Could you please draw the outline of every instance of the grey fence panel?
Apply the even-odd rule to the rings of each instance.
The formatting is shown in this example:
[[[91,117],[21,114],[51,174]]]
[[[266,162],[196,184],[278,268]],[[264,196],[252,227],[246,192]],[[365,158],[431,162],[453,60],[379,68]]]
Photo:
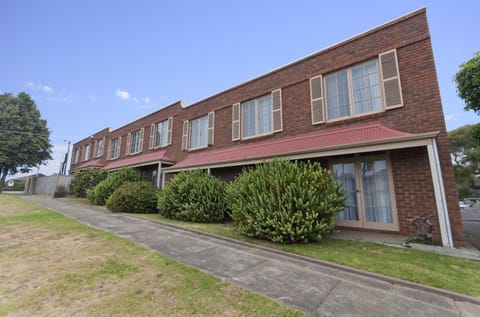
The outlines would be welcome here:
[[[70,184],[74,176],[54,175],[53,176],[43,177],[36,177],[34,176],[30,178],[30,182],[28,188],[28,193],[33,194],[46,195],[50,195],[55,197],[62,196],[70,192]]]

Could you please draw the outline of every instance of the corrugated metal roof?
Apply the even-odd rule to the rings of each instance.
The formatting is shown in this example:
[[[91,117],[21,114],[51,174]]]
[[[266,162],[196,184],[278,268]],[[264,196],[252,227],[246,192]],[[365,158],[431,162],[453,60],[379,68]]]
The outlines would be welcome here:
[[[331,129],[318,132],[289,137],[285,137],[280,139],[260,141],[252,144],[243,144],[221,149],[189,153],[187,157],[171,167],[176,169],[186,167],[212,164],[216,163],[247,160],[253,160],[257,158],[273,157],[277,156],[288,155],[311,150],[320,150],[337,146],[358,145],[375,141],[394,139],[403,137],[414,136],[412,134],[391,129],[379,123],[370,123],[351,127]]]

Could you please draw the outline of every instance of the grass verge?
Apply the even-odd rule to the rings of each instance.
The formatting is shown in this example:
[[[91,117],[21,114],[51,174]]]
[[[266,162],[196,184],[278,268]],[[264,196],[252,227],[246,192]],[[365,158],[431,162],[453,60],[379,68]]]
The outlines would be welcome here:
[[[204,224],[183,222],[164,218],[158,214],[135,214],[135,215],[152,219],[223,236],[264,246],[344,265],[376,273],[466,294],[480,298],[480,261],[471,260],[436,254],[436,253],[404,248],[398,248],[376,243],[331,239],[326,238],[314,243],[281,245],[265,241],[245,237],[236,232],[236,228],[233,223],[219,224]]]
[[[0,316],[11,315],[29,316],[74,315],[97,316],[234,316],[302,316],[303,314],[257,294],[250,292],[195,269],[187,266],[121,238],[92,228],[14,196],[0,194],[0,281]]]

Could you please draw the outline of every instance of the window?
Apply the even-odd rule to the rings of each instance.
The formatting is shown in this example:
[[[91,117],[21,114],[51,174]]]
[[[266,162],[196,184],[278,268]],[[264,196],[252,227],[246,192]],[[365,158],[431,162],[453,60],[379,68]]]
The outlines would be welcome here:
[[[242,112],[242,138],[246,138],[258,136],[266,134],[272,133],[272,109],[271,94],[252,100],[245,102],[241,104]]]
[[[144,129],[140,129],[132,133],[129,133],[127,139],[127,155],[130,154],[135,154],[141,152],[143,148],[143,135]]]
[[[189,129],[190,133],[189,145],[189,149],[199,148],[208,146],[208,116],[204,116],[190,121],[190,125]]]
[[[377,60],[375,59],[350,68],[333,73],[325,76],[326,99],[327,107],[327,115],[329,120],[334,120],[349,116],[354,116],[383,110],[381,90]]]
[[[347,206],[341,212],[337,214],[336,219],[337,224],[347,226],[387,230],[398,230],[398,223],[396,212],[392,178],[388,160],[381,156],[372,158],[360,157],[356,159],[334,162],[331,166],[332,172],[337,182],[341,184],[346,191]]]
[[[232,140],[234,141],[242,139],[246,139],[282,131],[283,127],[282,120],[282,101],[281,88],[273,91],[269,94],[258,98],[241,103],[232,104]]]
[[[74,164],[77,164],[79,161],[80,152],[79,149],[75,149],[74,154]]]
[[[86,161],[90,159],[90,144],[86,144],[88,145],[85,145],[84,150],[84,159],[82,160]]]
[[[95,147],[94,149],[95,153],[95,157],[98,157],[103,156],[103,152],[105,147],[105,138],[103,138],[95,142]]]
[[[191,149],[195,149],[204,148],[210,145],[214,145],[214,124],[215,112],[209,112],[208,114],[202,117],[191,120],[186,120],[183,122],[182,133],[182,151],[186,151]]]
[[[110,159],[115,159],[119,157],[120,151],[120,138],[116,138],[111,141],[110,152]]]
[[[155,148],[160,147],[162,147],[168,145],[168,132],[169,128],[168,123],[169,125],[169,120],[165,120],[161,122],[160,122],[155,125]]]

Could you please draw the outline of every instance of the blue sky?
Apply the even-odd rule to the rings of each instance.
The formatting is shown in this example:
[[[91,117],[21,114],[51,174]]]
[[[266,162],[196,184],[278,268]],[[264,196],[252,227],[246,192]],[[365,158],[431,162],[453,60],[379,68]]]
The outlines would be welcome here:
[[[108,126],[116,128],[181,99],[188,105],[384,23],[426,6],[445,116],[448,130],[480,121],[480,117],[463,111],[463,101],[457,97],[453,77],[460,65],[480,49],[479,21],[480,0],[461,1],[371,1],[258,0],[148,1],[108,1],[94,0],[70,1],[0,0],[0,93],[10,92],[15,94],[25,91],[33,97],[51,132],[55,160],[40,168],[41,173],[50,174],[58,171],[61,160],[66,151],[67,140],[73,143]]]

